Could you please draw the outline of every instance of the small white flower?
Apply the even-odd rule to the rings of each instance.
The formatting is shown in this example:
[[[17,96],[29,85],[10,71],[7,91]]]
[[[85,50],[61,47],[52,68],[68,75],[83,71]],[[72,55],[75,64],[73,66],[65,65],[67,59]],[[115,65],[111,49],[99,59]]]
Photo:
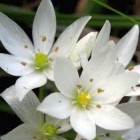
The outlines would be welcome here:
[[[68,119],[62,120],[56,119],[49,116],[45,116],[41,113],[36,110],[36,108],[40,103],[38,99],[35,94],[31,91],[25,97],[22,101],[20,101],[15,92],[15,86],[11,86],[11,87],[7,89],[1,94],[2,98],[6,101],[17,115],[24,123],[20,125],[8,133],[8,134],[1,136],[0,140],[66,140],[66,139],[57,135],[58,134],[65,132],[71,129],[71,127]]]
[[[16,82],[16,90],[19,95],[20,101],[26,94],[26,93],[32,89],[39,87],[43,85],[47,82],[47,79],[54,80],[53,73],[53,66],[54,60],[56,56],[61,56],[69,58],[74,63],[76,67],[80,67],[79,51],[86,52],[89,57],[94,41],[95,41],[96,33],[90,33],[83,38],[79,42],[78,39],[84,27],[91,17],[90,16],[86,16],[79,19],[69,26],[60,36],[54,45],[53,44],[54,39],[56,30],[56,19],[54,9],[50,0],[42,0],[35,17],[33,25],[33,39],[34,45],[30,40],[24,31],[12,20],[2,13],[0,13],[0,39],[2,43],[9,53],[13,54],[12,55],[0,53],[0,67],[8,73],[15,76],[21,76]]]
[[[45,98],[45,100],[39,105],[38,110],[45,113],[57,118],[62,119],[70,117],[70,122],[74,130],[80,135],[85,138],[89,140],[95,138],[96,134],[96,125],[109,130],[121,130],[131,128],[134,126],[133,120],[127,115],[114,106],[130,91],[132,87],[136,85],[138,80],[138,74],[125,72],[123,65],[115,62],[116,57],[115,57],[113,49],[112,51],[107,45],[103,52],[95,59],[91,59],[84,69],[80,77],[79,76],[77,70],[68,59],[64,58],[57,58],[54,69],[54,73],[55,83],[60,92],[54,93]],[[49,106],[49,108],[46,107]]]

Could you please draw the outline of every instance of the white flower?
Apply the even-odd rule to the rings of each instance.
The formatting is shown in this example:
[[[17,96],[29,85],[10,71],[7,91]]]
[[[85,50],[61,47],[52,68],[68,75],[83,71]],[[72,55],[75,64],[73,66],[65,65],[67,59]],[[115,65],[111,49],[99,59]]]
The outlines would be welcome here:
[[[1,95],[3,98],[10,106],[17,115],[24,123],[20,125],[11,131],[7,134],[3,136],[1,136],[1,140],[66,140],[66,139],[57,135],[58,134],[65,132],[71,129],[68,119],[63,120],[55,119],[49,116],[45,116],[41,113],[36,110],[36,108],[40,103],[38,99],[34,93],[31,90],[29,95],[28,93],[22,101],[19,101],[19,98],[15,95],[17,95],[15,92],[15,86],[11,86],[11,87],[5,90]]]
[[[33,39],[34,45],[30,40],[24,31],[12,20],[2,13],[0,13],[0,39],[2,43],[9,53],[13,54],[12,55],[0,53],[0,67],[8,73],[15,76],[21,76],[16,82],[16,90],[19,95],[20,101],[26,94],[26,93],[32,89],[39,87],[43,85],[47,82],[47,79],[54,80],[53,75],[53,63],[56,56],[61,56],[69,58],[77,67],[81,67],[80,66],[79,52],[86,52],[89,57],[94,41],[95,41],[96,33],[90,33],[83,38],[79,42],[78,39],[84,27],[91,17],[90,16],[86,16],[79,19],[69,26],[60,36],[54,45],[53,44],[54,39],[56,30],[56,19],[54,9],[50,0],[42,0],[35,17],[33,25]]]
[[[57,58],[54,69],[54,75],[55,83],[60,92],[54,93],[45,98],[45,100],[41,103],[37,109],[45,113],[57,118],[62,119],[70,117],[70,122],[74,130],[80,135],[85,138],[89,140],[93,139],[96,135],[96,125],[109,130],[120,130],[132,128],[134,124],[133,120],[127,115],[114,106],[130,91],[132,87],[136,85],[138,80],[138,74],[125,72],[123,65],[115,62],[116,57],[115,56],[113,50],[110,49],[109,46],[106,46],[103,52],[99,56],[94,59],[91,59],[84,69],[80,77],[80,79],[77,70],[68,59],[64,58]]]
[[[134,25],[130,31],[125,35],[121,38],[117,44],[114,43],[111,48],[114,48],[115,53],[117,57],[116,56],[116,61],[123,64],[126,67],[128,65],[134,54],[135,53],[138,42],[139,36],[139,27],[138,25]],[[95,42],[93,46],[92,55],[91,57],[94,58],[96,58],[104,48],[104,46],[108,44],[110,41],[109,42],[110,32],[111,28],[109,20],[108,22],[107,20],[99,33]],[[138,86],[134,87],[133,88],[130,93],[127,94],[127,96],[135,96],[140,95],[140,87],[136,87]],[[129,68],[125,71],[136,72],[139,74],[140,74],[140,65],[136,65],[136,66],[132,67],[134,66],[127,67]],[[83,63],[82,61],[83,67],[88,62],[86,57],[85,57],[83,58],[82,59]],[[139,85],[140,83],[140,78],[138,83]]]

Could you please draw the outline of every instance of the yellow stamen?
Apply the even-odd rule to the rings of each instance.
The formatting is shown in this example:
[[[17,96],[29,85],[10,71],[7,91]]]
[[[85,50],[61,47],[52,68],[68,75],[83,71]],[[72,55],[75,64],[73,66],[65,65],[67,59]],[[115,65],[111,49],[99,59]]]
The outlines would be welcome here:
[[[21,62],[22,65],[25,66],[28,64],[25,62]]]
[[[129,66],[128,69],[130,71],[131,71],[135,68],[133,66]]]
[[[90,96],[88,92],[83,92],[79,95],[78,95],[77,99],[79,104],[84,105],[86,105],[90,103],[91,101],[91,100]]]
[[[46,41],[47,37],[46,36],[42,36],[42,42]]]
[[[88,81],[93,82],[93,79],[92,78]]]
[[[96,105],[97,108],[101,108],[102,106],[99,104]]]
[[[57,47],[53,50],[56,52],[58,52],[59,48]]]
[[[104,92],[104,90],[100,88],[98,88],[98,93],[100,93]]]

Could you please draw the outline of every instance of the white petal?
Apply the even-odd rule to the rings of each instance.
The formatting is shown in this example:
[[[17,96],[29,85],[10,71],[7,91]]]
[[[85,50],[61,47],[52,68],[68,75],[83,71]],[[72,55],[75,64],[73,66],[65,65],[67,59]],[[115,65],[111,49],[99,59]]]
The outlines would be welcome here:
[[[0,61],[1,59],[0,63],[0,66],[3,70],[12,75],[16,76],[20,76],[28,74],[34,71],[34,70],[31,65],[31,61],[30,61],[26,59],[16,57],[16,56],[5,54],[0,53]]]
[[[127,114],[134,120],[135,124],[138,124],[140,121],[140,112],[139,114],[140,110],[140,102],[132,102],[134,103],[130,102],[132,103],[128,103],[118,104],[117,106],[119,109]],[[97,134],[100,135],[104,135],[109,134],[109,135],[110,138],[114,138],[115,140],[122,136],[123,134],[127,136],[128,135],[131,133],[131,130],[134,131],[136,130],[136,127],[132,128],[130,131],[130,133],[125,133],[128,132],[129,132],[129,130],[113,131],[108,130],[100,128],[101,127],[97,127]]]
[[[111,49],[112,44],[111,42],[106,46],[103,47],[106,48],[101,50],[100,55],[99,55],[95,58],[91,58],[91,60],[86,64],[88,65],[85,65],[84,69],[81,75],[81,79],[83,84],[84,85],[88,86],[90,82],[89,83],[89,79],[93,79],[94,85],[96,82],[94,81],[99,80],[103,81],[103,79],[110,77],[119,73],[124,72],[124,67],[120,64],[115,62],[116,56],[115,58],[115,53],[113,49],[112,47]]]
[[[54,64],[50,64],[50,67],[48,69],[44,69],[44,71],[43,71],[45,75],[49,80],[54,81]]]
[[[116,51],[119,62],[123,64],[125,66],[129,63],[133,56],[137,46],[139,33],[139,27],[138,25],[134,25],[134,27],[121,39],[120,40],[116,45],[115,48],[116,46]]]
[[[78,108],[75,108],[72,112],[71,114],[70,121],[73,128],[76,132],[84,138],[90,140],[95,138],[96,134],[96,129],[95,125],[94,120],[91,120],[87,111],[86,110],[82,110]]]
[[[85,68],[88,62],[87,54],[82,52],[79,54],[79,55],[81,63],[83,70]]]
[[[108,43],[110,35],[111,26],[109,21],[107,20],[103,26],[97,37],[96,41],[94,45],[92,53],[92,57],[96,57],[96,56],[98,53],[98,51],[99,53],[101,49],[102,50],[104,46]]]
[[[125,103],[117,105],[118,108],[129,115],[135,122],[136,125],[139,121],[140,123],[140,101],[135,102]]]
[[[23,30],[13,21],[5,15],[4,14],[0,12],[0,39],[5,48],[12,54],[16,56],[22,57],[25,58],[32,58],[33,53],[34,53],[32,44],[30,40]]]
[[[129,70],[129,66],[128,69],[125,70],[128,72],[135,72],[139,74],[140,74],[140,65],[135,65],[137,66],[132,66],[132,69]],[[140,83],[140,78],[138,83],[139,85]],[[131,66],[130,65],[130,67],[131,67]]]
[[[36,51],[39,51],[43,53],[48,54],[48,52],[49,52],[51,48],[53,43],[56,30],[56,19],[54,9],[52,4],[50,0],[42,0],[39,6],[34,20],[33,27],[33,38]]]
[[[19,97],[18,99],[17,94],[15,91],[15,86],[11,86],[11,87],[7,89],[1,94],[2,98],[4,98],[4,99],[10,106],[17,115],[22,121],[31,125],[36,128],[38,128],[42,126],[43,124],[43,114],[37,111],[36,112],[36,108],[39,104],[39,101],[35,94],[31,91],[29,92],[22,101],[19,101]]]
[[[17,80],[15,85],[16,87],[17,96],[18,96],[21,101],[27,93],[31,90],[35,88],[37,88],[43,86],[47,81],[47,79],[44,74],[37,71],[36,71],[32,73],[21,77]]]
[[[82,31],[86,24],[90,19],[92,17],[88,16],[84,16],[86,17],[83,17],[77,20],[73,23],[64,31],[62,33],[59,37],[54,45],[53,50],[56,55],[67,56],[69,56],[74,47],[76,47],[76,44],[79,37]],[[57,49],[59,51],[54,51]]]
[[[134,73],[124,73],[117,75],[105,81],[103,85],[102,83],[99,88],[103,88],[104,90],[104,92],[95,96],[95,102],[100,104],[101,103],[112,103],[117,101],[118,100],[119,100],[130,92],[132,87],[134,87],[137,83],[139,77],[138,74]]]
[[[34,139],[34,135],[36,131],[34,127],[31,125],[27,124],[23,124],[19,126],[14,129],[5,135],[4,134],[1,138],[1,140],[33,140]]]
[[[134,127],[134,123],[132,119],[129,116],[118,109],[112,106],[106,105],[105,107],[105,105],[100,108],[94,108],[92,111],[92,116],[96,124],[101,127],[109,130],[121,130],[128,129]]]
[[[77,87],[76,86],[78,83],[79,78],[77,70],[69,60],[65,58],[57,58],[55,63],[54,70],[54,77],[55,83],[57,87],[63,95],[64,95],[68,97],[73,98]]]
[[[89,33],[80,40],[78,42],[76,46],[73,50],[69,58],[72,62],[79,63],[80,63],[80,59],[79,54],[81,52],[87,53],[86,54],[89,59],[89,55],[90,56],[93,45],[94,44],[97,33],[92,32],[90,33]]]
[[[60,119],[65,119],[69,117],[71,112],[72,106],[72,101],[67,98],[60,93],[54,93],[46,97],[42,103],[37,107],[37,111],[38,110],[53,117]]]
[[[122,136],[123,139],[128,140],[138,140],[140,137],[140,123],[138,124],[133,128],[127,132]]]
[[[100,139],[102,140],[104,140],[104,138],[108,138],[108,140],[118,140],[118,138],[120,138],[122,136],[122,134],[124,134],[127,130],[121,130],[121,131],[118,131],[118,130],[117,131],[111,131],[111,130],[103,129],[103,128],[97,127],[97,134],[99,136],[99,140],[100,140]],[[102,139],[101,139],[102,138]]]
[[[133,87],[132,90],[125,96],[139,96],[140,94],[140,87]]]

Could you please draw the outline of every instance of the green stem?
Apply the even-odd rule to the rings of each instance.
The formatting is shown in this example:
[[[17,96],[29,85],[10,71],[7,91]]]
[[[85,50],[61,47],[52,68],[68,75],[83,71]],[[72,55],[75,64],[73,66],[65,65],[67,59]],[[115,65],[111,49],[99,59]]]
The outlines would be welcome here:
[[[39,88],[39,99],[41,102],[44,98],[44,95],[45,87],[43,86]]]
[[[132,18],[119,11],[104,3],[99,0],[91,0],[102,6],[114,12],[115,13],[116,13],[121,16],[131,21],[136,24],[140,25],[140,23],[135,20]]]

